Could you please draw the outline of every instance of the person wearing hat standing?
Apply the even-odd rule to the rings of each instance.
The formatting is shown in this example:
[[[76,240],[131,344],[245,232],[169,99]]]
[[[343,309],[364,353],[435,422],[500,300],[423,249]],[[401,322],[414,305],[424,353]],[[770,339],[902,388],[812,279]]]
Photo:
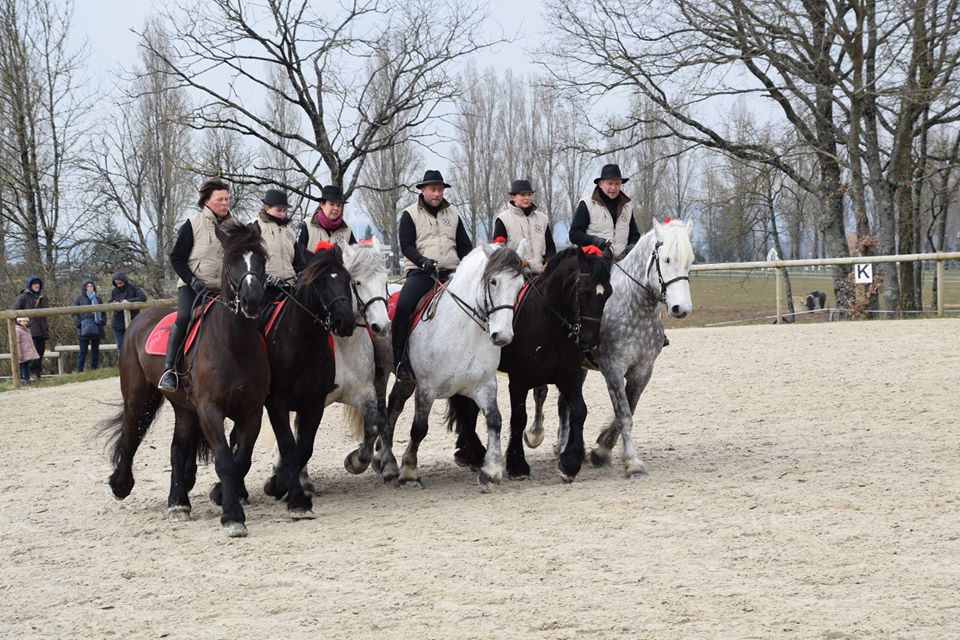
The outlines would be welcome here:
[[[641,237],[634,218],[632,200],[622,192],[621,186],[629,180],[622,177],[618,164],[608,164],[603,166],[600,177],[594,179],[595,187],[590,197],[580,201],[571,224],[569,235],[570,242],[580,247],[594,245],[601,249],[610,247],[616,259],[622,259]]]
[[[25,287],[15,299],[11,308],[15,310],[42,309],[49,308],[49,301],[43,290],[43,282],[41,278],[35,275],[29,275],[26,280]],[[30,332],[34,346],[38,354],[37,360],[31,364],[31,369],[38,380],[42,375],[42,361],[46,343],[50,336],[47,317],[33,317],[30,326]]]
[[[199,189],[198,211],[188,218],[179,230],[172,250],[169,255],[172,266],[179,278],[177,293],[177,318],[170,330],[164,366],[165,370],[158,383],[158,390],[175,391],[179,383],[175,365],[195,301],[198,297],[206,295],[209,289],[220,289],[222,262],[222,246],[215,233],[216,226],[230,218],[229,205],[229,187],[221,179],[213,178],[205,181]]]
[[[20,377],[23,384],[31,384],[30,368],[40,357],[35,347],[29,326],[30,324],[30,319],[26,317],[21,317],[16,319],[16,338],[18,346],[18,350],[20,373]]]
[[[129,302],[144,302],[148,299],[142,288],[129,281],[125,273],[117,271],[112,277],[113,287],[108,303]],[[112,317],[111,324],[114,334],[118,357],[121,352],[122,343],[126,328],[125,320],[123,311],[114,311]],[[140,312],[131,310],[130,314],[131,320]]]
[[[534,190],[528,180],[513,180],[508,194],[510,197],[508,207],[497,215],[494,228],[494,238],[503,237],[510,248],[516,250],[524,237],[527,241],[525,254],[521,256],[528,264],[531,271],[538,274],[543,271],[545,261],[557,252],[546,213],[538,209],[533,200]]]
[[[329,185],[322,188],[319,206],[317,210],[310,220],[301,224],[297,238],[302,250],[313,253],[318,242],[327,241],[338,245],[342,248],[348,244],[356,244],[357,240],[343,218],[343,208],[347,202],[344,198],[342,187],[335,185]]]
[[[405,281],[399,295],[392,327],[393,351],[397,380],[413,380],[413,372],[404,360],[404,355],[411,317],[420,299],[434,286],[435,280],[445,281],[468,253],[472,250],[473,246],[457,211],[444,197],[444,190],[449,187],[438,170],[427,170],[421,182],[415,186],[421,191],[417,200],[404,208],[398,226],[399,243],[401,251],[408,263]]]
[[[251,222],[249,226],[255,226],[259,229],[267,254],[265,303],[274,300],[281,294],[280,288],[286,283],[291,283],[305,265],[303,254],[295,233],[289,227],[290,219],[287,215],[289,205],[286,193],[280,190],[270,189],[265,192],[257,220]]]

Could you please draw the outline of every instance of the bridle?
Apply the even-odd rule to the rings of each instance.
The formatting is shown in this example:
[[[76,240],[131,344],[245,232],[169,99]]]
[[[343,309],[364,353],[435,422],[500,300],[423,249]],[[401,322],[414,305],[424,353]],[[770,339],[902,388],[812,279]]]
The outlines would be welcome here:
[[[493,306],[493,301],[488,278],[484,280],[484,301],[482,305],[478,305],[479,309],[472,305],[444,287],[437,293],[438,297],[444,293],[448,293],[451,297],[461,308],[484,332],[488,332],[489,328],[489,319],[492,314],[498,311],[505,310],[514,310],[514,304],[508,304]],[[443,284],[435,274],[431,276],[437,284]],[[429,319],[425,315],[423,319]]]
[[[603,319],[599,316],[590,316],[582,314],[582,309],[580,293],[580,285],[585,278],[589,280],[592,287],[592,274],[580,271],[578,266],[576,294],[575,318],[572,323],[552,306],[544,294],[536,285],[537,277],[528,281],[529,285],[543,300],[546,307],[559,321],[562,326],[568,330],[568,338],[573,339],[582,351],[593,351],[596,347],[584,350],[581,342],[581,334],[584,323],[599,325]]]
[[[370,306],[378,302],[382,302],[388,311],[388,307],[387,298],[383,296],[377,296],[365,301],[361,296],[355,280],[351,280],[351,287],[356,300],[356,308],[362,320],[357,322],[357,326],[369,327],[369,322],[366,317],[366,313]]]
[[[657,292],[644,283],[635,278],[625,270],[617,263],[614,264],[632,281],[647,291],[653,299],[660,303],[665,303],[667,289],[670,285],[680,281],[689,281],[689,276],[678,276],[668,281],[664,281],[662,274],[659,253],[659,248],[663,245],[663,241],[657,241],[651,254],[650,260],[645,272],[646,278],[649,281],[651,269],[655,266],[661,291]]]
[[[348,296],[342,295],[335,296],[331,301],[325,302],[321,296],[317,295],[322,310],[320,314],[314,313],[298,300],[295,294],[305,285],[302,274],[301,274],[293,288],[293,294],[285,287],[281,287],[280,290],[289,300],[295,304],[317,323],[321,325],[325,331],[330,332],[332,325],[332,313],[331,309],[338,301],[343,301],[352,306],[352,301]],[[308,286],[310,286],[328,268],[324,268]]]
[[[240,311],[239,291],[242,283],[248,277],[254,277],[262,286],[264,278],[259,274],[251,270],[247,270],[241,275],[239,279],[235,279],[228,269],[226,273],[228,283],[232,293],[232,300],[229,302],[225,302],[219,297],[212,298],[226,307],[229,311],[235,315],[239,315]]]

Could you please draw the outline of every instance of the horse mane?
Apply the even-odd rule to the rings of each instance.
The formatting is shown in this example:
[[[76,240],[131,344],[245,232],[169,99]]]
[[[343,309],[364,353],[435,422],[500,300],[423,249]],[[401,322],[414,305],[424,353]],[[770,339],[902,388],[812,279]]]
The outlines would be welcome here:
[[[259,255],[266,259],[266,249],[262,242],[261,236],[258,229],[253,228],[234,219],[230,218],[220,223],[219,230],[222,235],[221,243],[224,254],[224,261],[231,261],[244,253],[249,251]]]
[[[310,285],[328,269],[335,266],[343,266],[342,251],[336,246],[330,250],[322,250],[315,253],[301,273],[302,282],[306,285]]]
[[[580,247],[569,247],[558,252],[549,260],[541,276],[545,281],[555,271],[559,269],[561,264],[571,257],[577,257],[578,253],[583,255],[590,267],[591,285],[595,286],[600,284],[609,282],[612,267],[611,261],[601,256],[592,255],[583,252]]]
[[[511,270],[518,274],[522,274],[520,257],[514,250],[507,247],[500,247],[491,254],[485,267],[482,277],[484,281],[488,278],[497,273]]]
[[[344,263],[348,271],[355,279],[362,279],[384,273],[387,271],[382,254],[377,249],[371,246],[355,245],[349,259],[349,264]]]
[[[687,232],[685,224],[679,220],[674,219],[667,223],[662,225],[663,235],[663,245],[661,249],[661,255],[666,255],[679,261],[679,263],[685,267],[689,267],[693,262],[695,257]]]

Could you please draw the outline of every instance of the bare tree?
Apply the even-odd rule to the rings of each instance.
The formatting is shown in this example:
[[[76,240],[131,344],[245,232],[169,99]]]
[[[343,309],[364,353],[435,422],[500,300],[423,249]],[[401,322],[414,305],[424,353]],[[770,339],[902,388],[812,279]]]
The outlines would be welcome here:
[[[258,209],[257,200],[257,188],[246,182],[241,176],[249,172],[256,162],[256,152],[248,147],[243,138],[238,132],[225,129],[210,128],[203,131],[199,157],[195,162],[195,173],[199,176],[220,177],[231,184],[231,211],[240,219],[252,217],[252,213]]]
[[[369,155],[405,140],[418,139],[431,133],[423,127],[437,115],[440,105],[458,93],[457,84],[449,72],[454,61],[493,44],[476,36],[485,16],[471,3],[456,3],[451,0],[422,0],[413,4],[383,0],[356,0],[339,5],[298,0],[281,0],[255,5],[239,0],[200,0],[183,5],[165,16],[172,29],[173,55],[154,49],[164,63],[166,72],[182,86],[190,87],[204,97],[193,113],[192,124],[197,128],[233,131],[270,147],[293,166],[302,182],[279,185],[303,197],[315,197],[325,182],[344,186],[345,195],[351,195]],[[244,96],[261,92],[289,105],[302,127],[288,127],[247,107]],[[376,74],[364,75],[364,64],[384,49],[389,50],[390,89],[386,100],[370,101]],[[241,170],[229,179],[259,185],[266,181],[255,171]],[[270,68],[287,78],[282,87],[270,82]],[[401,120],[404,124],[383,135],[384,129]],[[320,168],[325,168],[329,181],[321,175]]]

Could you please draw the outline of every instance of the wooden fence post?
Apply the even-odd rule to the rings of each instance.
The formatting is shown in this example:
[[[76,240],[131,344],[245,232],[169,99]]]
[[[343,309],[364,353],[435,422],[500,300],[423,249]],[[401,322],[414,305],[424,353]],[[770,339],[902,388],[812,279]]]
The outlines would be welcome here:
[[[944,271],[945,266],[943,260],[937,259],[936,264],[937,302],[937,317],[944,317],[944,288],[945,284]]]
[[[782,268],[776,266],[776,322],[779,324],[783,324],[782,303],[783,275]]]

